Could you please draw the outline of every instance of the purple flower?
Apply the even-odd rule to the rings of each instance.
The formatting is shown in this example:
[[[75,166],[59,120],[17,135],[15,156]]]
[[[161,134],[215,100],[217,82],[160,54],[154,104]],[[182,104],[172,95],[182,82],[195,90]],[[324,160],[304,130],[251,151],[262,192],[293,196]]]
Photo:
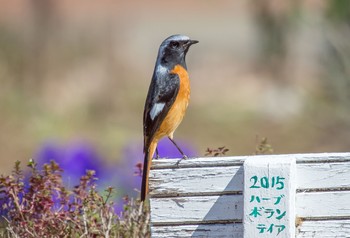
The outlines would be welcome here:
[[[36,163],[38,164],[38,168],[42,168],[43,164],[48,163],[53,159],[63,169],[62,178],[65,185],[71,188],[79,184],[81,176],[85,175],[87,170],[94,170],[98,179],[96,182],[98,190],[101,191],[110,186],[116,188],[117,195],[114,199],[116,203],[115,209],[118,213],[122,211],[124,203],[122,199],[125,195],[136,198],[139,194],[142,178],[141,174],[143,159],[143,148],[142,141],[134,141],[129,143],[122,151],[121,159],[115,161],[113,165],[107,164],[96,151],[93,146],[85,142],[77,142],[66,145],[62,145],[51,141],[44,144],[39,150],[34,158]],[[170,140],[164,139],[159,142],[158,147],[159,154],[161,158],[181,158],[182,156]],[[177,143],[188,157],[194,157],[197,153],[193,148],[183,141]]]
[[[109,176],[106,173],[107,167],[104,160],[99,156],[92,146],[87,143],[81,142],[71,144],[67,146],[57,144],[52,142],[48,142],[43,145],[35,157],[35,160],[40,169],[44,163],[48,163],[52,160],[59,164],[59,165],[63,170],[62,178],[64,183],[70,187],[80,184],[79,183],[81,176],[85,175],[87,170],[93,170],[96,172],[96,176],[102,181]],[[100,181],[97,181],[98,186]]]
[[[8,211],[4,209],[3,208],[4,205],[7,204],[8,204],[8,198],[4,196],[6,195],[0,195],[0,222],[2,222],[1,219],[2,221],[2,217],[7,217],[7,215]]]

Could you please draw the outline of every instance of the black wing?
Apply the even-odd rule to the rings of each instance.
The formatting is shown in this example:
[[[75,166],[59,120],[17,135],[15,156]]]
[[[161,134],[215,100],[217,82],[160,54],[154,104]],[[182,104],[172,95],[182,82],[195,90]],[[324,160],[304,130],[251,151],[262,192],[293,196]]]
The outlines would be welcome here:
[[[144,112],[143,120],[144,140],[144,150],[148,148],[156,132],[159,128],[174,102],[177,96],[180,84],[180,80],[178,74],[167,74],[159,77],[159,78],[155,75],[152,80],[148,93],[145,105]]]

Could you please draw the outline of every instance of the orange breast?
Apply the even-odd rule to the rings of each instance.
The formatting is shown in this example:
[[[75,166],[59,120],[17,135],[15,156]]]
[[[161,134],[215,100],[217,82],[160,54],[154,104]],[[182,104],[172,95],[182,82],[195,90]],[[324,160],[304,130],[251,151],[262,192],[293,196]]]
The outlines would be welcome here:
[[[172,138],[174,132],[181,122],[184,116],[189,103],[190,95],[190,86],[189,77],[186,69],[177,64],[171,72],[172,73],[177,73],[180,79],[180,87],[176,98],[173,104],[164,120],[161,125],[158,131],[155,135],[154,139],[157,141],[161,138],[165,136],[169,136]]]

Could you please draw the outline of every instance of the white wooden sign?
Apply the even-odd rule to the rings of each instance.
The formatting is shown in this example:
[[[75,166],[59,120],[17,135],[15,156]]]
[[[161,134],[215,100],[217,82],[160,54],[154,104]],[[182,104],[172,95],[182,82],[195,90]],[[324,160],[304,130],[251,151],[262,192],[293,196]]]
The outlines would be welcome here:
[[[254,156],[199,158],[184,160],[177,167],[176,160],[160,159],[154,161],[150,174],[151,237],[228,237],[243,238],[244,232],[244,206],[244,202],[252,199],[243,192],[247,182],[251,184],[250,178],[244,182],[244,162],[252,159],[262,161],[271,159],[296,161],[295,178],[290,178],[291,184],[286,186],[293,190],[292,186],[296,187],[295,202],[295,237],[301,238],[312,237],[319,238],[350,237],[350,153],[326,153],[320,154],[270,155]],[[270,237],[281,237],[285,232],[293,229],[293,225],[284,220],[290,226],[277,235],[278,230],[274,225]],[[279,215],[277,211],[271,216],[282,215],[284,211],[279,206],[274,209],[280,209]],[[274,187],[279,186],[281,179],[274,178]],[[293,215],[291,210],[283,216],[281,220]],[[286,176],[278,173],[273,176]],[[270,175],[269,185],[273,183]],[[270,226],[266,226],[265,233]],[[263,186],[267,186],[263,180]]]
[[[245,238],[260,238],[271,237],[290,238],[295,237],[295,201],[296,183],[295,179],[296,171],[296,163],[295,158],[263,158],[249,157],[244,163],[244,217],[243,221]]]

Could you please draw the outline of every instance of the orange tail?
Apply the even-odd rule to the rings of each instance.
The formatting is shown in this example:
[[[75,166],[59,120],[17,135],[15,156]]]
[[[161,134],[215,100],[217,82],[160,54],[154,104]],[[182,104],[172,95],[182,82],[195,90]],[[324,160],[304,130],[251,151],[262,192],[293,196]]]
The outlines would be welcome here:
[[[143,172],[142,184],[141,191],[141,201],[143,201],[145,200],[148,193],[149,175],[149,173],[152,162],[153,155],[155,151],[157,144],[156,142],[152,142],[149,147],[150,148],[146,149],[144,157]]]

